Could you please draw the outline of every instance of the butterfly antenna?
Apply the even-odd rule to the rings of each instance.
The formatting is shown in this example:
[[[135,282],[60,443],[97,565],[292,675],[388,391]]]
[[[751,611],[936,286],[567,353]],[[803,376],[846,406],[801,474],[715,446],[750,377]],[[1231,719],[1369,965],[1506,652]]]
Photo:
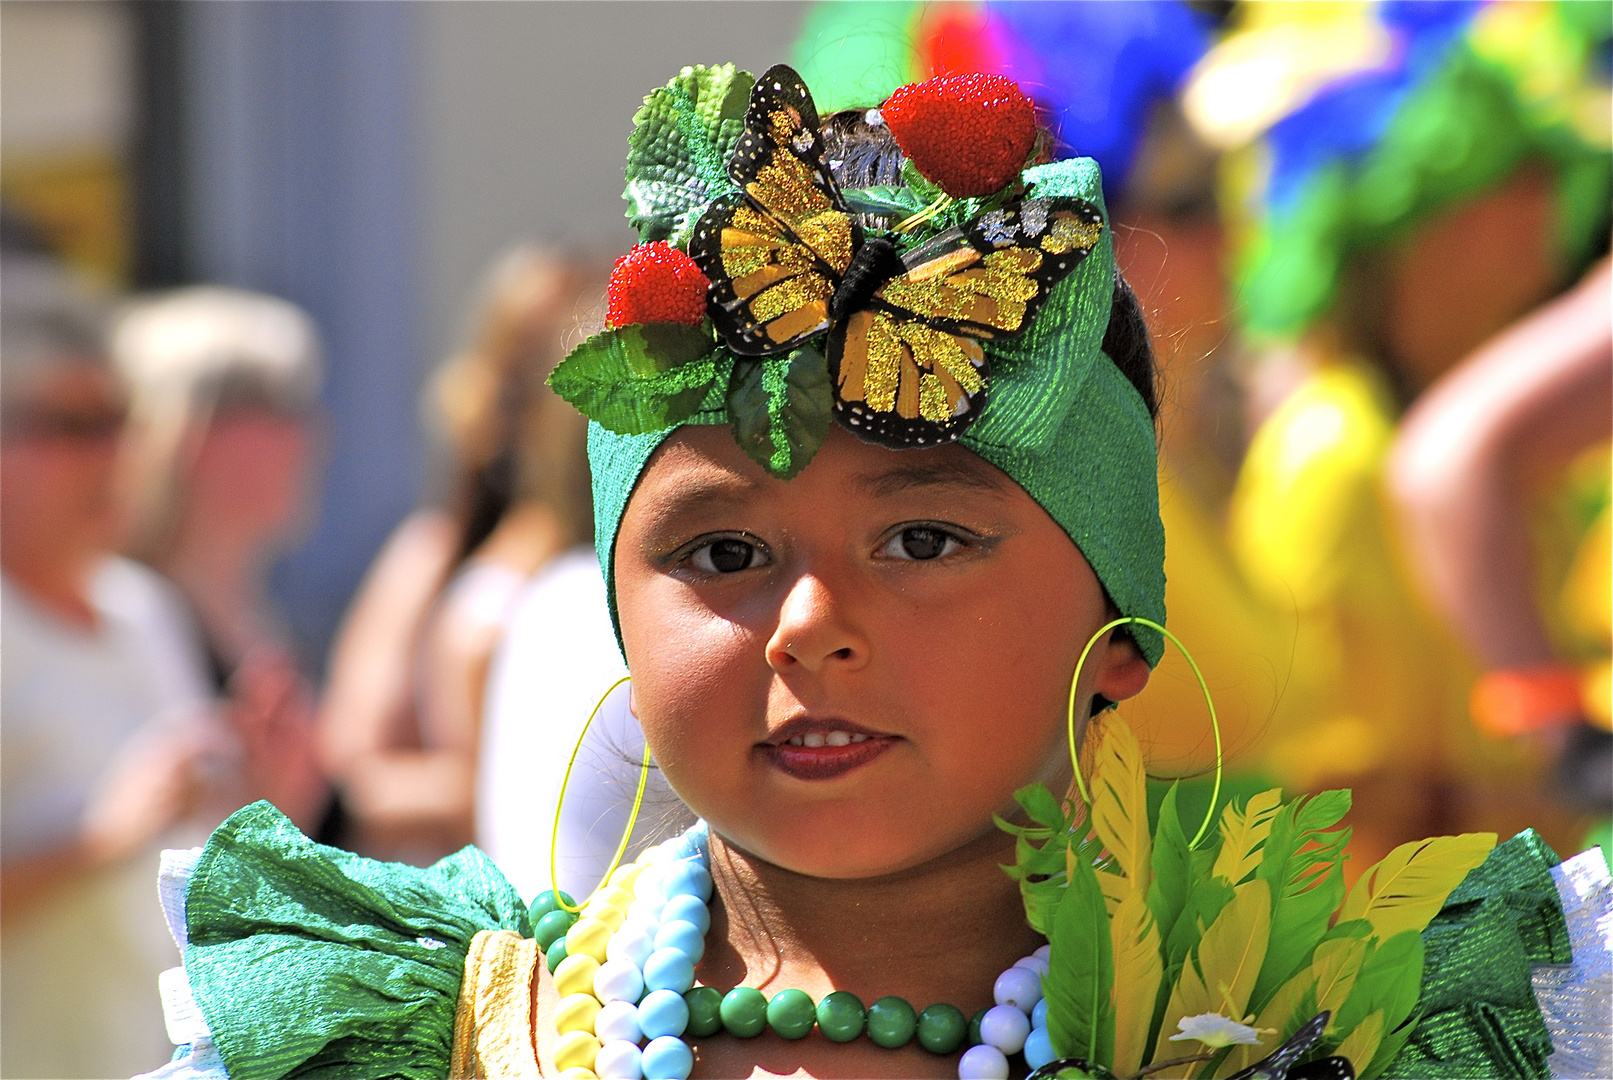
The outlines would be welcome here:
[[[910,216],[895,226],[893,231],[898,234],[903,234],[931,219],[951,205],[954,201],[952,197],[944,193],[933,202],[922,210]]]

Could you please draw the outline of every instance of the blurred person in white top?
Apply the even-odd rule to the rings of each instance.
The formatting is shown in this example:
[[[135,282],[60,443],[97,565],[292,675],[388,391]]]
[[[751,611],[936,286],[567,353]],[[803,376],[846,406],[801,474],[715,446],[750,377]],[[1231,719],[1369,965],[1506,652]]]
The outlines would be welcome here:
[[[128,1076],[167,1051],[161,1014],[149,987],[160,970],[173,964],[173,946],[150,898],[161,845],[192,838],[176,828],[192,813],[226,744],[210,713],[210,695],[183,605],[156,573],[113,554],[118,545],[117,452],[127,410],[124,390],[104,359],[99,306],[59,266],[44,259],[6,254],[0,263],[0,715],[0,1067],[10,1076]]]

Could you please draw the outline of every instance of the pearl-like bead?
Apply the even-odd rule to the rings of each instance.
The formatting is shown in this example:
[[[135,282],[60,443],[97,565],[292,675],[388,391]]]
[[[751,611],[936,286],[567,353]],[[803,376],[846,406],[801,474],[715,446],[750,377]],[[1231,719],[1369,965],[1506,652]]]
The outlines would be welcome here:
[[[638,875],[643,871],[644,867],[637,864],[622,864],[610,875],[609,884],[630,891]]]
[[[638,1016],[638,1006],[628,1001],[619,1000],[606,1003],[594,1018],[593,1031],[603,1042],[625,1041],[637,1044],[642,1037]]]
[[[644,980],[638,965],[627,959],[608,960],[596,971],[594,979],[594,994],[602,1002],[621,1000],[637,1002],[644,994]]]
[[[964,1052],[959,1062],[958,1073],[960,1080],[1007,1080],[1010,1074],[1008,1058],[999,1050],[988,1044],[979,1044]]]
[[[573,1068],[593,1069],[600,1044],[596,1037],[591,1033],[579,1031],[572,1031],[560,1035],[554,1044],[553,1053],[556,1066],[563,1070]]]
[[[682,1036],[689,1023],[690,1010],[682,994],[663,989],[652,991],[645,996],[638,1009],[638,1023],[643,1037],[653,1039],[665,1036]]]
[[[628,910],[627,925],[636,925],[653,927],[659,924],[665,904],[663,899],[642,896],[638,896]]]
[[[996,979],[993,990],[994,998],[999,1006],[1013,1006],[1027,1015],[1042,997],[1041,980],[1039,972],[1016,966],[1003,971]]]
[[[652,1040],[642,1051],[642,1068],[646,1080],[687,1080],[693,1068],[693,1057],[691,1049],[680,1039],[670,1036],[665,1036]]]
[[[1038,957],[1033,956],[1023,958],[1016,962],[1013,967],[1035,971],[1039,976],[1044,976],[1048,973],[1049,965],[1047,961]]]
[[[1052,1046],[1049,1034],[1045,1028],[1034,1028],[1026,1039],[1023,1049],[1027,1065],[1033,1070],[1053,1060],[1057,1055]]]
[[[654,932],[647,926],[630,922],[612,936],[607,946],[607,961],[626,960],[641,968],[656,948]]]
[[[695,896],[683,894],[671,898],[666,903],[665,908],[659,913],[662,922],[668,922],[681,920],[696,925],[702,935],[710,931],[710,913],[706,903]]]
[[[694,964],[687,955],[678,949],[666,948],[656,950],[646,961],[643,972],[645,987],[650,990],[661,989],[673,990],[680,994],[692,987],[694,980]]]
[[[688,957],[692,963],[698,964],[703,956],[705,947],[704,936],[695,924],[679,920],[672,920],[662,924],[656,934],[654,944],[656,950],[671,948],[676,949]]]
[[[1032,956],[1044,960],[1050,960],[1051,950],[1051,945],[1047,944],[1039,947],[1033,951]]]
[[[641,1051],[635,1043],[623,1040],[613,1040],[604,1043],[597,1054],[594,1069],[600,1080],[638,1080],[642,1075],[642,1064]]]
[[[1015,1053],[1021,1050],[1030,1031],[1030,1021],[1024,1012],[1012,1005],[998,1005],[987,1011],[980,1024],[982,1042],[995,1047],[1005,1055]]]
[[[691,859],[673,864],[666,874],[662,887],[664,895],[670,900],[677,895],[692,895],[704,902],[711,899],[713,888],[712,880],[708,871],[698,861]]]
[[[1031,1014],[1032,1029],[1047,1027],[1047,1003],[1045,998],[1038,1001]]]

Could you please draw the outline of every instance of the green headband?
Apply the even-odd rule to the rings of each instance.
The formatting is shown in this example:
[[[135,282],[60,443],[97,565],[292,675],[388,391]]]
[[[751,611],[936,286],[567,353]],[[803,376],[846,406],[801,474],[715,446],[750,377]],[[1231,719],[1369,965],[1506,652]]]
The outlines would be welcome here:
[[[1024,168],[1010,185],[1020,202],[1079,198],[1098,210],[1105,222],[1087,257],[1052,286],[1023,332],[982,342],[989,365],[989,393],[975,420],[954,438],[1020,484],[1069,534],[1121,613],[1164,622],[1164,535],[1158,509],[1155,430],[1139,391],[1102,351],[1116,274],[1097,164],[1086,158]],[[810,346],[756,359],[698,343],[711,332],[709,321],[698,328],[670,323],[622,326],[583,343],[554,374],[555,389],[590,416],[588,450],[593,482],[596,545],[619,638],[613,563],[617,533],[630,496],[656,448],[682,424],[731,424],[742,447],[774,474],[787,478],[804,466],[827,430],[831,389],[822,354]],[[740,134],[726,126],[736,115],[732,68],[692,69],[647,99],[632,141],[636,156],[652,135],[661,158],[695,158],[685,145],[707,132],[715,149],[732,148]],[[645,172],[630,156],[628,196],[642,236],[692,237],[713,189],[723,189],[726,179],[707,174],[671,188],[681,200],[659,220],[647,210]],[[845,192],[846,201],[856,209],[880,200],[944,206],[940,216],[951,221],[977,216],[992,200],[948,200],[907,169],[904,187]],[[690,115],[646,131],[666,98],[687,103]],[[1158,632],[1137,627],[1133,633],[1150,664],[1157,663],[1164,645]]]

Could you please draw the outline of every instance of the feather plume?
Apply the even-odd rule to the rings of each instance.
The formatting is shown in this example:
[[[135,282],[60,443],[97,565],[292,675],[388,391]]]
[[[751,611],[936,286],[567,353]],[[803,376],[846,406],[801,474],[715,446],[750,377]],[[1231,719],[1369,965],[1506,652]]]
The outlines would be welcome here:
[[[1473,833],[1456,836],[1436,837],[1401,845],[1365,873],[1352,888],[1340,912],[1339,921],[1360,918],[1370,921],[1377,936],[1384,940],[1406,929],[1421,931],[1438,912],[1449,894],[1489,853],[1497,840],[1494,833]]]
[[[1230,1077],[1267,1056],[1274,1045],[1279,1045],[1293,1035],[1305,1021],[1317,1014],[1315,971],[1307,966],[1284,984],[1260,1013],[1254,1023],[1255,1028],[1274,1030],[1276,1035],[1255,1046],[1234,1046],[1215,1073],[1216,1077]]]
[[[1048,1007],[1048,1033],[1059,1056],[1077,1056],[1099,1061],[1111,1058],[1114,1042],[1113,1011],[1111,994],[1114,972],[1108,921],[1096,874],[1088,862],[1074,860],[1066,894],[1055,912],[1048,973],[1042,981]]]
[[[1259,878],[1236,889],[1232,899],[1205,930],[1194,953],[1182,967],[1181,975],[1172,991],[1153,1053],[1154,1060],[1168,1055],[1164,1043],[1183,1017],[1210,1012],[1241,1020],[1267,951],[1270,934],[1271,887]]]
[[[1212,872],[1234,886],[1239,884],[1259,866],[1261,859],[1260,851],[1270,834],[1273,820],[1281,808],[1282,790],[1274,788],[1251,797],[1242,811],[1230,805],[1223,811],[1220,828],[1223,841]]]
[[[1370,947],[1370,940],[1363,938],[1342,937],[1324,940],[1316,946],[1311,967],[1316,979],[1317,1011],[1328,1010],[1336,1018],[1354,986]]]
[[[1146,891],[1151,875],[1151,837],[1147,808],[1146,780],[1140,747],[1128,724],[1116,717],[1102,723],[1093,776],[1092,827],[1123,874],[1139,889]]]
[[[1120,1075],[1130,1074],[1142,1066],[1163,971],[1158,928],[1148,904],[1145,890],[1134,889],[1120,903],[1110,922],[1114,975],[1112,991],[1115,1037],[1113,1071]]]
[[[1333,1052],[1338,1056],[1346,1057],[1358,1071],[1363,1070],[1373,1059],[1382,1037],[1384,1017],[1382,1011],[1375,1011],[1364,1018]]]

